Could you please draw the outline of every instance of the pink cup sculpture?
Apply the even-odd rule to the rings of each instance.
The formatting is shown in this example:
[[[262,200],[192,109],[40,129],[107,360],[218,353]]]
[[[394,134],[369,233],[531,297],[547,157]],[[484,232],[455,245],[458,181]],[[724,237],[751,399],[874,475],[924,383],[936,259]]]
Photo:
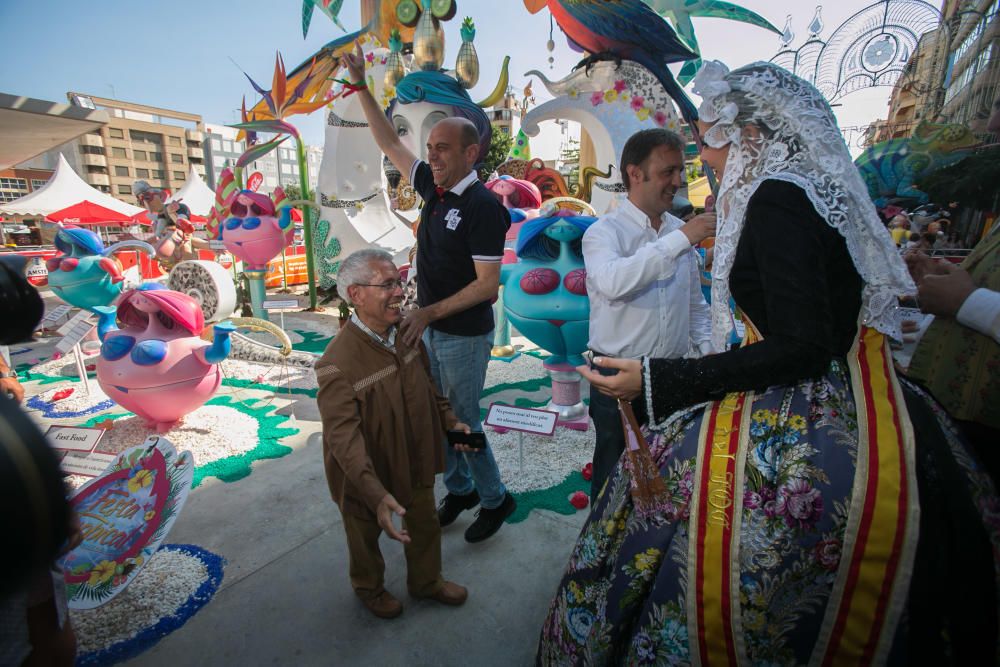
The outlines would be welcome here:
[[[274,190],[274,200],[267,196],[245,189],[234,194],[228,204],[228,216],[218,228],[218,236],[231,254],[244,262],[246,269],[253,271],[265,270],[268,262],[276,256],[293,241],[294,235],[290,206],[280,206],[286,198],[280,186]]]
[[[521,227],[523,223],[538,216],[538,210],[542,203],[542,196],[537,186],[532,182],[503,175],[486,183],[486,187],[493,193],[510,212],[512,223],[505,238],[511,241],[516,240]]]
[[[221,373],[218,364],[228,356],[230,349],[230,335],[236,327],[229,321],[214,325],[214,341],[203,341],[204,319],[200,305],[191,296],[151,283],[123,294],[116,306],[94,308],[99,314],[98,332],[102,345],[97,365],[97,379],[103,391],[118,404],[139,416],[149,428],[161,433],[166,432],[190,412],[200,407],[214,395],[221,382]]]

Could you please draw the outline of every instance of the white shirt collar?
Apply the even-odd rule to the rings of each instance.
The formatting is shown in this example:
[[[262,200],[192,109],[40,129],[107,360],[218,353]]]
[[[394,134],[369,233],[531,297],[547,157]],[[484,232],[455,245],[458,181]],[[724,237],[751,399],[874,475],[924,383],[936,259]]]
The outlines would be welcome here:
[[[469,174],[453,186],[446,190],[460,196],[461,196],[468,187],[478,180],[478,176],[475,170],[471,170]]]
[[[624,218],[632,222],[641,228],[652,228],[651,220],[647,214],[640,209],[625,196],[621,200],[617,209]],[[673,230],[676,226],[670,221],[675,221],[684,224],[666,210],[660,217],[660,233]]]

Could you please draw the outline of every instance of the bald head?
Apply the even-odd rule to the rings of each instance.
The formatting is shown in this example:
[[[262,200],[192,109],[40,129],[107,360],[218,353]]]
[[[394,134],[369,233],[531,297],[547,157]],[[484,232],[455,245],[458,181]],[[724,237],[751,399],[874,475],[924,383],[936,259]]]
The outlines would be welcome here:
[[[475,126],[470,120],[460,117],[450,117],[441,120],[432,127],[427,143],[428,162],[432,169],[436,185],[449,188],[467,175],[474,167],[479,156],[479,135]]]

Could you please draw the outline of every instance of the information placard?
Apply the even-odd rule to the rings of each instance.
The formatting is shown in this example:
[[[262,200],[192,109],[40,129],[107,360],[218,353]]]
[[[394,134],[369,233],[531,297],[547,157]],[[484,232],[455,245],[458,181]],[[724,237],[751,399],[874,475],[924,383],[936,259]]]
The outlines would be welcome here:
[[[484,423],[493,427],[519,431],[529,433],[551,436],[554,432],[558,416],[558,412],[537,409],[516,407],[497,403],[492,403]]]
[[[72,329],[82,322],[88,321],[92,315],[92,313],[86,310],[82,310],[57,329],[57,333],[64,336],[68,334]]]
[[[63,304],[47,311],[43,319],[43,322],[53,322],[65,316],[73,307],[67,304]]]
[[[92,452],[106,432],[105,429],[93,427],[79,427],[60,425],[51,425],[46,432],[46,436],[54,449],[82,452]]]
[[[90,477],[96,477],[104,473],[107,468],[116,458],[116,454],[97,452],[92,452],[80,453],[68,452],[61,461],[61,467],[66,473]]]
[[[67,353],[94,329],[94,325],[88,320],[82,320],[66,333],[63,336],[62,340],[56,345],[55,349],[63,354]]]
[[[268,311],[291,310],[298,309],[299,305],[297,300],[292,299],[290,300],[267,300],[262,303],[264,310]]]

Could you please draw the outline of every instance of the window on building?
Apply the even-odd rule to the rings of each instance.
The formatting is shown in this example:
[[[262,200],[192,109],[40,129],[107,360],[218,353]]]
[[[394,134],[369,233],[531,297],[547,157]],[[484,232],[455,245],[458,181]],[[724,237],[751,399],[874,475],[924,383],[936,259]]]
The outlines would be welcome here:
[[[120,128],[108,128],[109,138],[121,139],[125,138],[124,137],[124,131]]]
[[[141,168],[136,168],[136,177],[139,178],[145,179],[149,178],[150,174],[149,169]]]
[[[171,160],[171,162],[176,163],[183,163],[183,156],[179,154],[172,154],[174,153],[170,154]]]
[[[163,154],[160,152],[151,151],[149,154],[149,160],[155,162],[162,162],[163,158]]]
[[[161,143],[160,135],[152,133],[136,130],[130,130],[129,135],[132,141],[137,142],[141,142],[157,144]]]
[[[211,142],[211,146],[213,150],[218,152],[222,150],[222,143],[220,140],[216,139],[212,139]]]
[[[128,167],[122,166],[115,166],[114,170],[116,176],[120,176],[127,177],[130,175]]]
[[[100,191],[106,193],[111,193],[110,186],[104,185],[96,185],[98,186],[93,186],[95,187]]]
[[[172,172],[174,180],[185,180],[185,173],[181,171],[174,171]]]
[[[92,146],[80,145],[80,150],[81,154],[98,155],[103,155],[104,151],[102,147]]]
[[[202,146],[203,145],[199,142],[190,140],[187,140],[186,144],[188,148],[201,148]]]
[[[31,179],[31,186],[32,190],[36,190],[44,186],[48,181],[46,180],[35,179]]]
[[[152,169],[151,172],[151,177],[155,179],[164,179],[164,171],[160,169]]]
[[[182,145],[181,140],[179,137],[174,136],[170,136],[169,139],[169,145],[174,146],[180,146]]]
[[[129,185],[117,185],[118,194],[127,195],[132,195],[132,187]]]
[[[126,149],[121,147],[112,147],[111,149],[112,153],[112,157],[121,158],[126,158],[127,154]]]
[[[100,166],[87,165],[86,170],[88,174],[108,174],[106,167]]]
[[[139,161],[143,161],[147,160],[147,152],[142,150],[133,150],[133,156],[134,160]]]
[[[0,178],[0,189],[7,190],[27,191],[27,180],[18,178]]]
[[[234,152],[233,142],[228,140],[222,141],[224,151],[230,153]]]

